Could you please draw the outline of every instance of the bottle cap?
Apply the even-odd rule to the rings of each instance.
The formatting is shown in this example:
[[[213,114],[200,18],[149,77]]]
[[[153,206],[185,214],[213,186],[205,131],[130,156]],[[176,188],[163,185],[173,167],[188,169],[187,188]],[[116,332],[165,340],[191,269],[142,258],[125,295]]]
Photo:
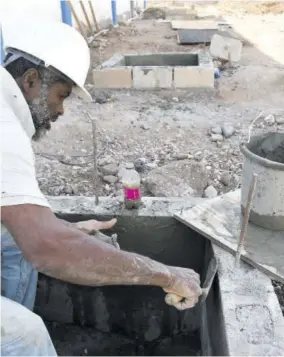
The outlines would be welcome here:
[[[127,163],[126,165],[126,169],[134,169],[134,164],[132,163]]]

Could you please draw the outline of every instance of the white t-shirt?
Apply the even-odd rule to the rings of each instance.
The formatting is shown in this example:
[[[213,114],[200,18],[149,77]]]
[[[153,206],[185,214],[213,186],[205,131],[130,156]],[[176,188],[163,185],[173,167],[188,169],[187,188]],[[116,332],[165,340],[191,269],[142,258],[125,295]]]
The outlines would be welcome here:
[[[49,207],[48,203],[38,186],[35,170],[35,159],[31,143],[31,139],[35,131],[31,114],[29,108],[19,87],[11,75],[0,65],[0,144],[1,182],[1,206],[7,206],[23,204],[34,204],[42,206]],[[1,234],[6,232],[5,226],[1,224]]]

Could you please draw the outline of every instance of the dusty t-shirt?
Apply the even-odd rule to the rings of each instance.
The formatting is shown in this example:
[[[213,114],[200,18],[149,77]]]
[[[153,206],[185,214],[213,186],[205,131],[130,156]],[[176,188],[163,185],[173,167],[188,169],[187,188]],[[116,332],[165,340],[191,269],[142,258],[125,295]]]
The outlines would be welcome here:
[[[31,139],[35,131],[30,111],[28,106],[20,89],[14,79],[4,68],[0,66],[0,144],[1,182],[1,206],[7,206],[23,204],[34,204],[42,206],[49,207],[48,203],[38,186],[35,170],[35,159],[31,143]],[[1,235],[7,231],[4,225],[1,224]]]

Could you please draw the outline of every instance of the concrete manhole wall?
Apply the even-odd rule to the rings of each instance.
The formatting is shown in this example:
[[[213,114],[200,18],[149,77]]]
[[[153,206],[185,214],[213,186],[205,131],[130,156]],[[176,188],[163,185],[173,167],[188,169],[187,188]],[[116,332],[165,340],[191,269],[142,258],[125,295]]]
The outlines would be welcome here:
[[[40,275],[36,305],[36,312],[45,320],[59,355],[228,355],[284,355],[284,321],[278,301],[269,278],[246,264],[242,264],[236,272],[234,257],[222,249],[212,245],[208,240],[172,218],[172,213],[192,207],[203,199],[195,198],[188,200],[166,198],[143,198],[144,207],[136,211],[125,210],[120,200],[100,197],[100,204],[96,206],[94,198],[78,197],[54,197],[49,199],[52,209],[61,217],[70,221],[76,221],[94,218],[104,220],[114,216],[118,217],[118,223],[115,228],[120,244],[123,249],[143,254],[167,264],[191,268],[199,272],[203,281],[210,257],[215,253],[219,263],[219,271],[205,304],[186,311],[180,312],[164,303],[165,292],[155,287],[125,287],[121,286],[96,288],[72,285]]]
[[[150,53],[138,54],[116,54],[100,66],[93,70],[93,81],[95,88],[127,88],[142,89],[175,88],[214,88],[214,72],[213,63],[210,56],[207,52],[191,53],[186,53],[172,52],[170,53],[158,53],[154,54]]]
[[[216,303],[219,293],[217,279],[206,304],[181,312],[167,305],[164,300],[166,294],[158,287],[127,287],[119,286],[98,288],[78,286],[62,282],[40,275],[36,306],[36,310],[46,321],[51,335],[60,354],[69,355],[81,355],[85,348],[88,355],[207,355],[209,351],[217,356],[226,354],[225,334],[219,307]],[[206,273],[208,262],[213,253],[211,243],[171,217],[140,217],[132,218],[121,216],[115,229],[122,249],[139,253],[150,257],[166,264],[191,268],[199,272],[203,281]],[[208,331],[207,317],[214,318],[215,323],[213,330]],[[63,217],[71,221],[76,221],[83,218],[72,215]],[[105,217],[94,217],[99,220]],[[60,323],[54,325],[50,321]]]

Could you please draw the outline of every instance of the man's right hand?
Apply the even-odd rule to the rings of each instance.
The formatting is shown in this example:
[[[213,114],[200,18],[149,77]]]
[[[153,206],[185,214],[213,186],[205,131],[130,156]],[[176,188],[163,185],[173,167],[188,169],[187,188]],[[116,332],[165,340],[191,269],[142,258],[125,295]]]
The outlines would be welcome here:
[[[194,307],[197,303],[202,292],[200,285],[200,279],[199,275],[194,271],[190,269],[175,267],[168,267],[172,276],[172,281],[169,287],[163,289],[165,292],[169,293],[166,297],[167,304],[171,305],[178,309],[178,310],[182,310]]]

